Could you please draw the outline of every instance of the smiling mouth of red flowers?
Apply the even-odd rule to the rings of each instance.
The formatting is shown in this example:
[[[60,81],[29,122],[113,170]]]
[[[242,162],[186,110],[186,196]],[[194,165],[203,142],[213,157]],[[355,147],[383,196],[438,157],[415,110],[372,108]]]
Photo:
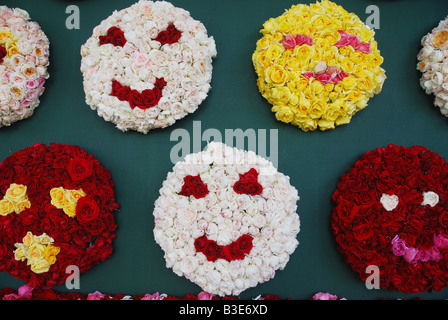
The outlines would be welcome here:
[[[228,261],[241,260],[245,258],[250,252],[253,246],[253,237],[247,234],[241,236],[235,241],[229,244],[224,246],[218,245],[216,241],[208,239],[206,235],[204,235],[196,239],[194,243],[195,249],[199,252],[203,253],[207,258],[208,261],[215,261],[218,259],[223,259]]]

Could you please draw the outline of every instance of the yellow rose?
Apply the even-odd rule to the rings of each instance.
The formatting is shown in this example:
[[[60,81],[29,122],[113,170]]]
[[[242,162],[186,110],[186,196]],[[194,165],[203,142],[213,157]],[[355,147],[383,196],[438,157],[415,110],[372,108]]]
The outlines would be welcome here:
[[[307,45],[303,45],[301,46],[297,46],[294,48],[294,52],[293,56],[298,59],[300,66],[302,67],[306,66],[311,58],[313,57],[314,53],[314,48]]]
[[[32,232],[28,231],[26,235],[23,237],[22,242],[25,247],[29,247],[33,242],[34,244],[34,234],[33,236]]]
[[[279,106],[274,106],[271,110],[275,112],[275,116],[277,120],[283,122],[287,123],[291,122],[294,118],[294,114],[291,109],[291,108],[285,106],[277,107]]]
[[[274,44],[270,46],[269,47],[266,52],[266,59],[272,62],[273,62],[280,57],[285,49],[281,46],[278,44]]]
[[[56,255],[60,252],[60,248],[52,245],[53,244],[49,244],[45,249],[44,257],[50,264],[54,264],[56,261]]]
[[[6,42],[10,39],[14,38],[14,37],[13,33],[7,30],[1,30],[0,33],[0,45],[4,46]]]
[[[310,119],[308,119],[304,121],[299,123],[298,125],[302,130],[306,132],[309,131],[314,131],[317,127],[318,123],[317,120],[308,118]]]
[[[373,90],[374,84],[371,72],[366,71],[362,71],[355,74],[355,75],[358,79],[358,88],[363,91],[371,92]]]
[[[29,263],[32,263],[38,261],[44,257],[45,250],[45,246],[41,244],[34,242],[29,247],[26,253],[27,258]]]
[[[26,257],[23,251],[23,248],[17,244],[16,245],[17,249],[15,250],[14,251],[14,256],[15,260],[19,261],[23,261],[27,258]]]
[[[355,51],[351,53],[350,58],[353,63],[358,64],[363,62],[366,54],[362,52],[359,51]]]
[[[76,215],[76,204],[72,204],[68,202],[64,205],[63,209],[64,213],[70,217],[70,218],[74,218]]]
[[[257,47],[261,48],[259,49],[264,49],[268,47],[272,42],[272,36],[268,35],[264,35],[262,38],[257,41]]]
[[[351,101],[355,101],[359,99],[363,96],[362,92],[357,88],[353,88],[350,92],[348,96],[348,99]]]
[[[291,96],[291,94],[290,90],[286,87],[278,87],[271,89],[271,96],[272,98],[285,104],[288,103],[289,100]]]
[[[59,188],[54,188],[50,190],[51,204],[57,208],[60,209],[62,209],[65,203],[67,202],[64,188],[62,187],[57,187]]]
[[[343,89],[347,91],[353,89],[357,84],[357,83],[356,79],[352,76],[348,76],[343,79],[341,83],[342,83]]]
[[[372,54],[368,54],[366,58],[369,63],[370,64],[374,66],[379,66],[384,62],[384,58],[380,55],[379,54],[375,54],[371,53]]]
[[[19,202],[27,198],[26,191],[27,193],[27,187],[23,185],[12,183],[8,189],[5,194],[5,198],[6,198],[13,202]]]
[[[6,216],[9,214],[14,212],[15,211],[14,204],[8,199],[4,199],[0,200],[0,215],[2,216]]]
[[[50,264],[47,260],[43,259],[40,260],[35,262],[31,264],[31,271],[32,271],[37,274],[43,273],[49,271],[51,265]]]
[[[349,123],[351,119],[351,116],[347,115],[341,115],[341,116],[337,118],[335,122],[337,126],[338,125],[341,125]]]
[[[45,233],[43,233],[43,234],[37,237],[35,237],[36,239],[40,244],[47,245],[54,241],[53,238],[52,238]]]
[[[310,109],[309,112],[309,116],[313,119],[317,119],[321,118],[326,106],[326,104],[324,101],[320,100],[315,100],[312,104]]]
[[[282,66],[278,65],[273,65],[266,69],[266,81],[269,82],[273,83],[275,85],[282,85],[286,82],[287,78],[287,73]]]
[[[348,58],[343,58],[340,64],[341,67],[340,68],[341,70],[349,74],[353,73],[355,71],[356,65],[355,63]],[[346,48],[345,46],[344,48]]]
[[[31,203],[30,201],[26,199],[27,200],[23,200],[15,204],[15,209],[16,213],[19,213],[29,208],[31,208]]]
[[[318,121],[318,125],[320,129],[320,130],[325,131],[325,130],[334,129],[335,127],[335,125],[333,121],[325,120],[326,119],[322,119]]]
[[[300,61],[296,58],[292,57],[291,59],[290,57],[288,61],[286,61],[285,66],[286,69],[297,71],[301,70],[303,66],[301,65]]]
[[[322,118],[329,121],[334,122],[335,122],[338,117],[342,115],[341,109],[337,103],[332,103],[328,105],[323,114]]]
[[[324,85],[319,81],[315,80],[313,80],[310,85],[310,88],[313,94],[316,95],[320,94],[324,89]]]

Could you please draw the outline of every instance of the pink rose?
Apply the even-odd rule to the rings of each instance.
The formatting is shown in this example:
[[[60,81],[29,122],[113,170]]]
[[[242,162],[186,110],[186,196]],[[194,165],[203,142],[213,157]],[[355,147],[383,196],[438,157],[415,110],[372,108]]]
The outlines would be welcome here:
[[[434,245],[438,248],[442,250],[448,249],[448,238],[446,235],[440,234],[438,235],[434,235]]]
[[[404,241],[400,239],[398,235],[396,235],[393,239],[391,243],[392,243],[392,251],[395,256],[403,256],[406,252],[408,248],[407,247]]]
[[[202,292],[198,294],[198,300],[212,300],[214,295],[210,293],[206,292]]]
[[[87,297],[87,300],[102,300],[104,297],[105,296],[101,293],[97,291],[93,292],[95,293],[89,293]]]
[[[282,41],[283,44],[286,49],[293,49],[296,45],[296,41],[294,37],[290,34],[287,34],[283,40]]]
[[[316,80],[320,81],[321,83],[325,85],[330,83],[332,82],[332,78],[330,74],[326,73],[322,73],[315,76]]]
[[[418,260],[418,254],[419,250],[411,247],[407,249],[403,257],[404,257],[405,261],[413,265],[416,265]]]

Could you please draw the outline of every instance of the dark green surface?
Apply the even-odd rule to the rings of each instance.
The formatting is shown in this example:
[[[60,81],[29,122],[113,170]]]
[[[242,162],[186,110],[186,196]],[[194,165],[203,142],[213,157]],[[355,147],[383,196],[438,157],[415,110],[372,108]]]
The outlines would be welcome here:
[[[432,105],[433,97],[427,96],[419,86],[416,56],[420,48],[420,39],[448,15],[448,2],[444,0],[400,1],[369,1],[341,0],[337,2],[350,12],[355,12],[364,22],[369,15],[365,12],[367,5],[374,4],[380,8],[380,27],[376,34],[388,78],[381,93],[370,100],[368,107],[354,116],[351,123],[327,132],[303,132],[292,126],[277,122],[267,103],[258,93],[251,58],[262,25],[268,18],[278,16],[298,1],[268,0],[172,0],[173,5],[187,9],[195,19],[202,21],[216,42],[218,55],[214,62],[212,89],[207,99],[196,112],[168,128],[145,135],[133,132],[123,133],[99,117],[85,104],[80,67],[80,46],[90,37],[93,28],[114,11],[130,6],[134,0],[95,0],[73,1],[51,0],[4,0],[1,4],[28,10],[32,20],[38,21],[50,40],[50,76],[40,105],[31,118],[0,130],[0,159],[36,142],[76,144],[95,156],[112,174],[121,211],[115,215],[118,227],[114,253],[109,259],[81,275],[81,293],[93,292],[138,294],[159,292],[173,295],[198,294],[200,287],[166,269],[162,251],[153,239],[153,210],[158,191],[171,168],[170,151],[177,141],[170,141],[170,134],[176,127],[192,131],[194,121],[201,121],[202,129],[215,128],[224,133],[224,129],[278,129],[279,143],[278,169],[291,178],[291,183],[300,191],[299,212],[302,225],[298,238],[300,243],[284,270],[277,273],[274,279],[242,293],[241,298],[252,298],[259,295],[272,294],[295,299],[305,299],[322,290],[350,299],[407,298],[418,296],[428,299],[447,299],[448,291],[410,295],[384,290],[367,290],[365,285],[343,260],[337,251],[330,230],[331,205],[330,198],[340,176],[350,168],[360,155],[369,150],[392,143],[406,146],[423,145],[448,159],[448,149],[444,140],[448,133],[448,120]],[[79,31],[65,28],[66,7],[72,4],[80,6],[81,23]],[[24,283],[5,273],[0,273],[0,287],[18,287]],[[55,290],[68,291],[62,284]]]

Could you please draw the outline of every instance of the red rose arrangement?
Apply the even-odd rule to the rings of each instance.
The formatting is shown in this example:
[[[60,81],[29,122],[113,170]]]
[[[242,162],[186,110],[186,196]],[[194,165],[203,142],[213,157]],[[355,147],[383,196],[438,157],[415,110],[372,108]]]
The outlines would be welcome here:
[[[228,261],[240,260],[244,259],[246,254],[249,254],[253,246],[252,241],[253,241],[253,237],[247,234],[241,236],[235,241],[229,244],[224,246],[218,245],[216,241],[208,239],[206,235],[204,235],[196,239],[194,243],[195,249],[199,252],[203,253],[207,258],[208,261],[215,261],[218,259],[224,259]]]
[[[393,145],[366,152],[347,173],[343,174],[332,196],[334,206],[331,226],[340,252],[344,255],[347,262],[363,281],[371,274],[366,272],[367,266],[377,266],[380,271],[379,283],[382,288],[409,293],[439,291],[447,286],[448,272],[448,164],[441,156],[421,146],[407,147]]]
[[[63,283],[70,274],[66,272],[68,266],[75,265],[83,272],[109,257],[113,251],[112,244],[116,227],[112,213],[118,209],[113,190],[114,185],[108,170],[101,166],[98,160],[77,146],[52,143],[48,146],[43,144],[35,144],[13,154],[0,163],[0,272],[5,271],[24,281],[32,288],[48,288]]]
[[[144,89],[141,93],[134,89],[132,89],[128,86],[124,86],[119,82],[117,80],[113,80],[112,85],[112,91],[109,95],[116,97],[121,101],[128,101],[132,109],[137,107],[141,109],[145,109],[153,107],[157,105],[160,100],[162,96],[162,90],[167,84],[163,77],[159,79],[156,79],[155,85],[153,89]]]

